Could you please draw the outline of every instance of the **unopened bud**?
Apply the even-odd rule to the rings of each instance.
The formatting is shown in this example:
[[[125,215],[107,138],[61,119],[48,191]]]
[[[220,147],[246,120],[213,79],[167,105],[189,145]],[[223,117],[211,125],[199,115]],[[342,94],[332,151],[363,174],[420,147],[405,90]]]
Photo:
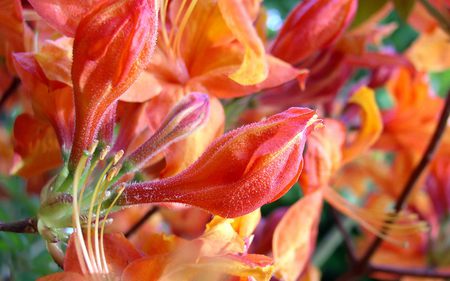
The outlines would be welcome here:
[[[155,155],[160,152],[171,144],[189,135],[206,122],[209,112],[209,100],[208,95],[196,92],[193,92],[185,97],[169,112],[158,131],[153,135],[129,157],[130,162],[134,164],[134,170],[139,169],[142,165],[146,163]]]

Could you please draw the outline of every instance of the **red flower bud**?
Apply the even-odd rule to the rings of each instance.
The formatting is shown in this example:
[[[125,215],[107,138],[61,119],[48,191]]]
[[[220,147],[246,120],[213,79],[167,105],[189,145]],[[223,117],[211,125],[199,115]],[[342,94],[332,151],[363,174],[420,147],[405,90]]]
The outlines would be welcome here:
[[[173,202],[188,204],[199,207],[218,215],[226,217],[234,217],[246,214],[282,196],[297,180],[302,168],[302,155],[307,135],[318,121],[314,111],[309,109],[301,108],[292,108],[286,111],[259,122],[239,128],[224,135],[209,146],[196,162],[177,175],[163,179],[148,182],[131,184],[126,187],[120,204],[125,205],[144,203]]]
[[[296,6],[289,15],[278,36],[275,41],[271,51],[272,54],[292,64],[297,64],[313,53],[329,46],[342,34],[349,24],[355,13],[357,5],[357,0],[340,0],[336,1],[322,0],[305,0]]]
[[[87,148],[94,140],[103,115],[109,106],[120,97],[137,78],[140,73],[147,65],[154,49],[157,29],[157,6],[155,0],[108,0],[95,7],[89,14],[82,19],[77,28],[74,42],[72,74],[75,98],[76,114],[76,125],[75,136],[71,158],[71,163],[77,162],[83,150]]]

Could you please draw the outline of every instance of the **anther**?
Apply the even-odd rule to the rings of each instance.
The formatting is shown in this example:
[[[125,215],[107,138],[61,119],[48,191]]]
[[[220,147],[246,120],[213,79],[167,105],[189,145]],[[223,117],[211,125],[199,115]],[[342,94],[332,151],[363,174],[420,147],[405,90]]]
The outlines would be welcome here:
[[[120,159],[121,159],[124,154],[124,152],[125,151],[121,150],[119,151],[114,155],[113,164],[114,165],[116,165]]]
[[[91,145],[88,150],[89,155],[93,155],[98,145],[99,141],[97,140],[95,140]]]
[[[102,160],[104,160],[107,155],[108,154],[110,150],[110,146],[108,145],[104,148],[103,148],[100,154],[100,155],[99,159]]]
[[[106,180],[109,181],[110,181],[118,174],[119,170],[117,167],[112,167],[110,171],[108,173],[106,177]]]

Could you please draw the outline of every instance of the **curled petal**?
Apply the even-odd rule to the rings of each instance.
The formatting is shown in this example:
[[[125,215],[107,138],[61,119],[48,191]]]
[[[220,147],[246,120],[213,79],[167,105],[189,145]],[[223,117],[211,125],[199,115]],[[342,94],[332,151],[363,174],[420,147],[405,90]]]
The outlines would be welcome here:
[[[155,45],[157,26],[157,6],[155,1],[139,0],[109,0],[103,2],[91,10],[89,14],[82,19],[77,29],[74,42],[73,53],[72,77],[75,97],[76,115],[76,126],[74,143],[71,158],[72,164],[77,162],[83,150],[88,148],[96,136],[98,126],[107,108],[123,94],[148,64]]]
[[[301,2],[292,10],[275,41],[271,51],[272,54],[284,60],[293,64],[297,64],[313,53],[329,46],[336,41],[349,24],[355,13],[358,0],[340,0],[336,1],[320,0],[307,0]]]
[[[380,112],[376,103],[374,91],[366,87],[362,87],[353,95],[349,101],[349,103],[357,105],[361,107],[361,128],[354,140],[349,146],[344,148],[343,153],[343,161],[346,162],[352,160],[356,156],[365,151],[377,141],[383,129],[383,124]]]
[[[320,220],[323,198],[322,192],[320,189],[312,193],[307,195],[290,207],[276,228],[274,233],[273,242],[273,253],[277,275],[284,280],[290,281],[298,280],[298,278],[307,268],[308,263],[315,246],[316,237],[318,229],[318,224]]]
[[[279,114],[272,116],[265,120],[239,128],[224,135],[209,146],[196,162],[177,175],[160,180],[131,184],[127,186],[120,201],[122,205],[126,205],[155,202],[177,202],[197,206],[224,217],[234,217],[246,214],[282,196],[297,180],[302,168],[302,155],[307,135],[318,121],[314,111],[306,108],[292,108]]]

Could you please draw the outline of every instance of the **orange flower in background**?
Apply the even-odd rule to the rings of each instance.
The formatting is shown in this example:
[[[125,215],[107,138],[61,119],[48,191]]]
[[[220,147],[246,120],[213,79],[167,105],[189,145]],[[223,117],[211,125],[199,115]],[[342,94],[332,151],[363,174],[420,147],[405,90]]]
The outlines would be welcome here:
[[[443,100],[434,94],[426,76],[422,73],[412,73],[405,69],[401,68],[392,77],[387,84],[387,89],[389,94],[393,101],[393,107],[382,111],[384,130],[380,137],[377,146],[390,151],[400,151],[404,152],[411,157],[411,161],[415,163],[424,150],[428,142],[433,131],[440,112],[443,105]]]

